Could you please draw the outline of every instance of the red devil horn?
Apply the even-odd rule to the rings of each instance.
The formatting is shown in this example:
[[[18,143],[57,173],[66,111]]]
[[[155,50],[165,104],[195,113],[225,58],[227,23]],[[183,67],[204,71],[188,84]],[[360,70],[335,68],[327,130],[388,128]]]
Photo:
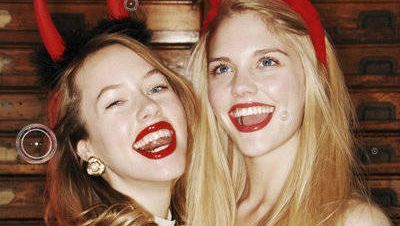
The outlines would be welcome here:
[[[124,0],[108,0],[108,6],[111,19],[115,19],[115,20],[127,18],[129,17],[129,14],[124,5]]]
[[[34,8],[37,21],[40,34],[42,38],[44,44],[47,50],[53,61],[57,61],[61,59],[63,54],[65,50],[65,46],[63,41],[52,20],[50,16],[44,0],[34,0]]]

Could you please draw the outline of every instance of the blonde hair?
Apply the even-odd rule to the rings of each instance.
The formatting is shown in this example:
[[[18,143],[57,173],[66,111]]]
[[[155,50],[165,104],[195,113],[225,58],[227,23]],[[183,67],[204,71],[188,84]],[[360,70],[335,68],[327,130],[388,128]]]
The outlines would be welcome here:
[[[57,88],[61,95],[60,116],[55,128],[58,144],[58,149],[54,157],[49,164],[47,185],[48,201],[45,217],[47,224],[56,221],[58,225],[156,225],[153,221],[153,216],[135,201],[112,188],[102,177],[90,177],[85,171],[87,163],[81,160],[76,153],[77,142],[88,137],[84,122],[79,111],[80,101],[80,92],[75,82],[76,76],[80,76],[78,72],[87,59],[101,49],[111,45],[122,45],[132,50],[150,64],[159,70],[167,79],[178,96],[183,105],[188,123],[188,159],[190,164],[191,152],[200,152],[193,144],[193,137],[198,127],[198,101],[189,83],[184,79],[169,69],[161,63],[157,56],[153,55],[148,48],[135,40],[122,34],[115,33],[101,35],[89,41],[63,72]],[[179,224],[183,224],[187,216],[186,199],[190,199],[193,195],[186,195],[186,184],[191,185],[186,172],[176,183],[173,190],[171,205],[172,216]]]
[[[214,132],[211,136],[215,161],[222,163],[223,173],[232,176],[225,185],[233,184],[232,188],[226,193],[229,198],[234,195],[235,199],[229,206],[236,206],[246,194],[247,179],[244,158],[227,134],[213,113],[208,100],[207,82],[207,59],[208,43],[221,21],[236,14],[248,12],[254,12],[269,25],[268,29],[272,32],[281,40],[295,50],[301,60],[305,76],[306,95],[303,120],[300,130],[300,144],[293,165],[277,200],[271,209],[260,221],[258,225],[338,225],[351,199],[365,199],[361,195],[364,191],[361,182],[353,173],[358,171],[353,152],[353,140],[350,130],[352,121],[354,121],[352,106],[345,84],[343,75],[338,64],[333,48],[328,39],[325,40],[327,48],[327,59],[328,63],[326,68],[317,60],[313,46],[303,20],[283,2],[278,0],[227,0],[222,3],[218,15],[210,25],[195,48],[189,64],[193,86],[200,99],[206,119],[200,119],[208,122],[209,131]],[[229,170],[225,167],[227,163]]]

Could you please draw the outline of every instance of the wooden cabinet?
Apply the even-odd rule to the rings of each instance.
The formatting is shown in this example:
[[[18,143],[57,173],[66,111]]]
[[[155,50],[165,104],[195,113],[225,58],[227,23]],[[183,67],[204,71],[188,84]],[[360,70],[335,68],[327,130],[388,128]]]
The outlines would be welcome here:
[[[400,225],[399,192],[400,176],[400,66],[400,1],[396,0],[311,0],[319,12],[326,31],[334,42],[338,57],[343,70],[359,122],[358,126],[354,129],[358,145],[356,149],[357,153],[365,167],[364,171],[373,200],[383,207],[396,225]]]
[[[400,17],[399,2],[396,0],[380,0],[376,1],[370,0],[355,0],[351,1],[335,0],[314,0],[313,3],[321,15],[323,24],[335,43],[341,44],[350,43],[398,43],[400,40],[400,25],[398,21]]]
[[[334,42],[338,57],[342,66],[360,124],[355,130],[358,142],[357,154],[365,165],[365,172],[373,199],[386,210],[396,225],[400,225],[400,78],[400,0],[312,0],[320,14],[327,32]],[[18,159],[15,149],[15,138],[18,131],[27,124],[37,122],[46,123],[47,92],[39,88],[38,79],[30,59],[32,53],[41,41],[38,33],[33,11],[32,1],[22,0],[0,0],[0,225],[45,225],[42,219],[44,202],[43,197],[46,165],[29,165]],[[163,58],[167,65],[179,72],[183,72],[193,44],[198,40],[203,8],[201,4],[186,0],[142,0],[139,5],[147,15],[147,22],[153,33],[152,48]],[[78,24],[84,26],[92,26],[101,19],[107,16],[106,1],[92,0],[47,0],[48,8],[61,33],[68,31]]]

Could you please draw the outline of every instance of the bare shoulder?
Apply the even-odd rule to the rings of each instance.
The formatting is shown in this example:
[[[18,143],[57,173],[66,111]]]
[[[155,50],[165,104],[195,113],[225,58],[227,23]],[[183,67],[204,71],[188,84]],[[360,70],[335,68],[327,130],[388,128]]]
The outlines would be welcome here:
[[[344,215],[343,222],[343,226],[391,226],[392,224],[388,217],[387,217],[383,211],[374,205],[366,202],[355,201],[351,201]]]

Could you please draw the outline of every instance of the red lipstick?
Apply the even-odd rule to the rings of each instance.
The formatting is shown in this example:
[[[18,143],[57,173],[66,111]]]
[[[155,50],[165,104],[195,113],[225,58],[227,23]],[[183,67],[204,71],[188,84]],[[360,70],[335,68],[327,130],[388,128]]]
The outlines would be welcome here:
[[[132,147],[134,151],[135,151],[149,159],[160,159],[165,157],[173,153],[176,147],[176,134],[174,129],[172,125],[169,123],[165,121],[162,121],[155,123],[143,129],[137,136],[134,142],[134,144],[142,139],[147,135],[154,132],[162,130],[168,130],[169,132],[169,136],[168,138],[169,142],[160,146],[160,147],[164,147],[162,149],[157,151],[145,150],[141,150],[140,148],[136,149],[137,148]]]
[[[246,103],[236,104],[232,106],[228,112],[229,117],[231,121],[238,131],[246,133],[254,132],[260,130],[269,124],[269,123],[272,118],[275,108],[273,105],[269,105],[261,103],[254,102],[250,103]],[[260,110],[262,112],[254,112],[244,116],[238,116],[240,109],[251,109],[252,111],[256,111]],[[243,123],[246,119],[254,122]],[[254,120],[249,120],[252,116]],[[245,119],[243,118],[248,117]]]

